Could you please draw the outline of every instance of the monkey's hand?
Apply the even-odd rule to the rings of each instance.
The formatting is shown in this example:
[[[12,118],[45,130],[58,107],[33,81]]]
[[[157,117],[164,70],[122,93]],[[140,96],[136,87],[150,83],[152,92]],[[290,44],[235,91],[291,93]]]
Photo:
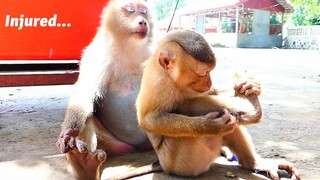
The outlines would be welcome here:
[[[235,86],[234,88],[235,92],[235,96],[243,98],[248,100],[251,104],[255,111],[247,110],[234,111],[238,120],[240,124],[252,124],[260,122],[262,117],[262,111],[260,103],[258,97],[261,93],[260,85],[261,84],[254,80],[255,79],[244,77],[246,78],[241,78]],[[239,109],[239,106],[238,108],[235,109]],[[242,106],[240,109],[243,108]]]
[[[262,159],[256,164],[255,171],[257,172],[261,171],[265,172],[269,175],[271,179],[277,180],[280,179],[278,175],[278,170],[286,170],[291,179],[301,180],[301,175],[298,170],[296,166],[292,163],[282,159]]]
[[[235,92],[241,95],[249,96],[251,94],[256,94],[254,95],[259,96],[261,93],[260,83],[258,83],[255,79],[245,77],[247,78],[242,78],[238,81],[237,82],[234,87]]]
[[[226,133],[232,131],[237,121],[236,117],[232,114],[226,109],[225,109],[221,112],[211,112],[205,115],[206,118],[210,120],[211,124],[210,123],[211,128],[214,132],[214,134]]]
[[[77,137],[79,133],[79,130],[77,129],[73,129],[69,128],[67,129],[63,129],[60,134],[56,143],[56,145],[61,152],[62,153],[66,153],[70,151],[75,147],[77,147],[79,151],[79,152],[83,153],[87,152],[87,144],[83,141],[78,138]]]

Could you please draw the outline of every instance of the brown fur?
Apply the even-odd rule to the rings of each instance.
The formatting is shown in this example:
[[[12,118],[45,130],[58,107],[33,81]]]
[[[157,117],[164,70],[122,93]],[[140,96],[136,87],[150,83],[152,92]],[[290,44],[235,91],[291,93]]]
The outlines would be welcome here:
[[[247,124],[259,122],[262,116],[259,102],[256,96],[260,94],[260,88],[258,83],[250,82],[248,78],[240,79],[236,78],[235,97],[229,97],[218,95],[212,95],[209,88],[211,85],[210,72],[215,66],[215,58],[211,49],[202,36],[192,31],[185,30],[172,33],[166,36],[158,45],[154,55],[144,63],[144,72],[140,92],[136,103],[137,107],[138,119],[139,125],[146,130],[149,138],[158,156],[161,165],[164,171],[181,176],[197,176],[207,171],[213,161],[220,153],[221,145],[227,145],[238,158],[239,162],[244,168],[252,169],[261,168],[260,165],[266,170],[271,173],[271,177],[277,177],[274,168],[278,169],[278,165],[265,164],[263,159],[255,152],[250,136],[241,124]],[[289,171],[298,172],[288,168]],[[246,97],[243,99],[238,97]]]

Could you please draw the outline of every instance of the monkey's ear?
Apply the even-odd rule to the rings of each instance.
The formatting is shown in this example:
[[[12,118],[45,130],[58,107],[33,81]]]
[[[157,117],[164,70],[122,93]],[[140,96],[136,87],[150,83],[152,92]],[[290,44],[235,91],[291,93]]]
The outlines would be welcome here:
[[[169,70],[168,69],[172,68],[174,60],[173,59],[170,53],[168,52],[160,52],[159,59],[159,63],[165,70]]]

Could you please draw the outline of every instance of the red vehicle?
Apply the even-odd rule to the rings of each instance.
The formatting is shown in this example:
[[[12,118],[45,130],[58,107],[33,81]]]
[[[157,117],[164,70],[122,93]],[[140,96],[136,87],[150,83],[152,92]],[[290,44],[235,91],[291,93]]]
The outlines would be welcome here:
[[[77,1],[65,0],[46,1],[36,0],[0,0],[0,86],[40,85],[51,84],[70,84],[76,81],[78,74],[78,66],[81,55],[82,49],[89,44],[95,34],[100,22],[100,15],[108,0]]]

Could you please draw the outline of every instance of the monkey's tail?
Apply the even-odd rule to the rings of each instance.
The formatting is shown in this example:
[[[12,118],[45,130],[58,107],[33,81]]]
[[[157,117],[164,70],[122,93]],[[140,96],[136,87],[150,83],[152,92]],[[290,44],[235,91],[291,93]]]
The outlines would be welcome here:
[[[107,179],[108,180],[123,180],[132,178],[148,174],[157,172],[161,172],[163,171],[161,166],[159,160],[158,160],[154,162],[154,163],[140,167],[136,169],[129,171],[119,175],[117,175]]]

